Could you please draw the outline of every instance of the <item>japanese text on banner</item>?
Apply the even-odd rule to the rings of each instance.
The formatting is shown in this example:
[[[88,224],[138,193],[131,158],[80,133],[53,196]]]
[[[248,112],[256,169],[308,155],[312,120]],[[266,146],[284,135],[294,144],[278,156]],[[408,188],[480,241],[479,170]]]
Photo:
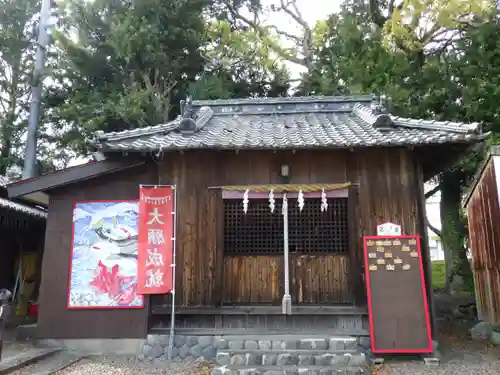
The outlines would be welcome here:
[[[172,274],[173,230],[173,222],[174,218],[173,209],[173,189],[170,187],[140,187],[139,216],[139,238],[138,261],[138,292],[142,294],[164,294],[172,291]]]

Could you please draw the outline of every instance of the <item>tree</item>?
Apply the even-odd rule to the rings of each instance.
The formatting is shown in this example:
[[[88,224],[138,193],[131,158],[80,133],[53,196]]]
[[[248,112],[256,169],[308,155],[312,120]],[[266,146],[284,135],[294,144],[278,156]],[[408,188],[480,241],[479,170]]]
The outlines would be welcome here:
[[[415,12],[417,22],[405,24],[405,33],[398,34],[395,29],[387,34],[387,24],[393,22],[392,15],[398,10],[392,1],[385,8],[377,1],[348,0],[343,2],[340,13],[333,15],[327,21],[329,31],[320,45],[325,46],[316,49],[318,74],[313,80],[314,91],[318,93],[338,92],[347,93],[386,93],[391,99],[391,112],[401,116],[470,122],[475,121],[484,122],[487,128],[495,131],[496,126],[486,124],[496,118],[495,106],[497,87],[493,88],[498,78],[495,68],[489,67],[497,56],[497,38],[490,34],[496,32],[489,21],[471,25],[466,23],[455,23],[456,28],[443,33],[444,25],[438,21],[424,33],[420,23],[422,13]],[[440,234],[448,257],[448,265],[453,265],[453,269],[448,269],[449,282],[454,274],[462,275],[470,287],[472,280],[465,243],[466,231],[464,216],[461,207],[463,192],[477,165],[477,155],[472,155],[436,177],[437,187],[428,193],[441,192],[442,230]],[[494,94],[490,101],[485,89]],[[406,6],[411,2],[406,2],[402,5]]]
[[[494,0],[478,0],[474,1],[452,0],[440,0],[436,1],[426,0],[368,0],[370,16],[373,22],[383,30],[384,36],[384,44],[389,47],[403,50],[408,53],[415,52],[421,57],[422,50],[428,47],[430,43],[437,43],[439,48],[445,46],[453,40],[457,32],[466,27],[476,27],[488,22],[491,16],[496,13],[498,3]]]
[[[200,78],[190,86],[190,91],[196,99],[208,99],[286,96],[290,86],[289,73],[279,57],[266,47],[266,43],[254,29],[245,27],[234,27],[227,21],[215,21],[207,23],[207,39],[202,51],[205,58],[205,66]]]
[[[57,136],[63,145],[69,145],[84,155],[87,151],[85,139],[91,137],[96,130],[116,131],[164,123],[172,117],[172,97],[183,91],[201,70],[204,62],[199,50],[204,40],[204,22],[202,14],[206,4],[204,0],[147,0],[139,2],[104,0],[89,2],[82,0],[72,0],[61,12],[62,28],[54,34],[60,58],[54,70],[57,83],[46,98],[51,107],[50,119],[61,132]]]
[[[464,61],[458,58],[457,44],[467,30],[481,28],[488,22],[491,12],[497,8],[491,1],[465,2],[459,0],[430,3],[418,0],[405,1],[396,5],[394,0],[390,1],[386,10],[379,1],[370,0],[370,15],[373,22],[385,32],[385,46],[402,51],[414,62],[413,66],[418,80],[423,82],[427,77],[429,67],[434,68],[445,78],[446,86],[438,90],[427,91],[427,97],[432,99],[428,108],[432,110],[433,116],[446,120],[471,121],[470,117],[461,117],[461,108],[464,104],[464,92],[467,88],[456,83],[457,78],[451,71],[451,59],[456,63]],[[456,165],[440,174],[436,177],[441,196],[441,212],[442,230],[440,234],[445,251],[453,257],[453,268],[448,267],[451,259],[447,259],[447,288],[455,274],[461,276],[471,289],[473,288],[472,274],[467,257],[467,249],[465,243],[466,229],[461,203],[464,188],[470,179],[476,165],[470,161],[475,158],[467,157]],[[387,17],[382,16],[385,10]]]
[[[242,25],[252,29],[261,40],[265,47],[269,49],[282,59],[289,62],[300,66],[306,70],[301,79],[301,91],[306,95],[310,95],[312,89],[309,79],[313,76],[315,67],[314,61],[315,57],[314,53],[317,42],[321,40],[322,33],[326,31],[323,22],[319,22],[315,25],[309,25],[298,6],[296,0],[278,0],[274,3],[270,5],[268,9],[264,9],[259,1],[242,2],[231,0],[220,0],[222,7],[230,18],[230,22],[237,25]],[[291,20],[297,29],[297,32],[293,33],[279,28],[275,25],[263,22],[264,14],[283,13]]]
[[[289,86],[287,70],[275,59],[266,53],[262,43],[254,32],[235,25],[229,20],[221,21],[223,9],[219,3],[202,0],[148,0],[140,2],[101,0],[90,2],[83,0],[72,0],[63,12],[62,27],[55,35],[59,58],[53,70],[57,79],[46,98],[52,131],[51,138],[83,155],[88,152],[87,141],[96,130],[117,131],[164,123],[175,117],[179,112],[179,102],[189,94],[196,99],[212,99],[241,97],[286,95]]]
[[[21,139],[26,127],[26,119],[33,63],[34,43],[36,39],[36,30],[35,23],[40,6],[39,0],[0,0],[0,125],[1,129],[0,170],[0,175],[5,175],[9,167],[17,163],[21,159],[23,143]]]

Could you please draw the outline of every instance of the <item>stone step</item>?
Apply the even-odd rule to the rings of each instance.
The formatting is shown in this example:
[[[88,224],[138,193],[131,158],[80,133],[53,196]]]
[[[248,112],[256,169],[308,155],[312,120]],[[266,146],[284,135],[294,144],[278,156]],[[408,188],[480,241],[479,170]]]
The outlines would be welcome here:
[[[223,366],[217,367],[212,370],[212,375],[368,375],[369,373],[368,367],[360,366],[348,367],[350,366],[342,367],[314,366],[250,366],[239,366],[233,365],[231,366]]]
[[[358,338],[354,337],[315,337],[295,335],[273,336],[257,336],[253,337],[246,335],[242,336],[225,336],[219,340],[218,349],[224,349],[239,350],[243,349],[252,350],[267,350],[271,349],[275,350],[284,349],[299,349],[322,350],[329,350],[334,352],[343,350],[354,351],[358,350],[359,346]]]
[[[243,349],[239,350],[224,350],[220,349],[217,354],[216,359],[216,363],[221,366],[228,365],[251,365],[280,366],[289,365],[308,366],[312,365],[325,366],[361,366],[366,365],[365,353],[361,353],[344,350],[333,353],[327,350],[300,349],[252,350]]]

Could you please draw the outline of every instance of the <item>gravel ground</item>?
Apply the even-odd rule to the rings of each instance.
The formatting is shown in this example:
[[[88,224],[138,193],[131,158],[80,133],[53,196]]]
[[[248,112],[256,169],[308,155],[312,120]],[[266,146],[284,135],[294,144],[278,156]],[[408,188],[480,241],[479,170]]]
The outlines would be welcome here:
[[[442,361],[440,366],[435,367],[427,366],[422,361],[400,362],[396,362],[390,363],[379,369],[375,369],[371,374],[384,375],[446,375],[457,374],[464,375],[468,374],[481,375],[496,375],[500,374],[500,360],[492,356],[491,357],[467,355],[462,358],[458,358],[447,361]]]
[[[22,368],[13,372],[8,373],[8,375],[29,375],[33,373],[33,369],[35,368],[35,365],[30,365]]]
[[[441,330],[440,339],[441,362],[439,366],[434,367],[425,365],[423,359],[415,360],[407,360],[390,359],[385,361],[386,365],[372,369],[372,375],[464,375],[500,375],[500,347],[495,347],[487,342],[472,341],[468,334],[469,323],[445,327]]]
[[[171,375],[210,375],[212,368],[212,364],[203,362],[174,361],[169,364],[166,363],[159,365],[152,363],[141,362],[133,357],[93,357],[82,360],[67,368],[57,372],[57,375],[162,375],[166,374]]]

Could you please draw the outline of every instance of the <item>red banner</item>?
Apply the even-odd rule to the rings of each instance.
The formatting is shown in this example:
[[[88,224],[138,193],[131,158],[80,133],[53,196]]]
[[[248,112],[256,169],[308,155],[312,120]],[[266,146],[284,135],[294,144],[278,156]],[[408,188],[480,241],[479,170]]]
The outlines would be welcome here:
[[[165,294],[172,291],[172,268],[174,228],[174,195],[172,187],[140,187],[139,204],[138,260],[138,281],[137,292],[140,294]]]

